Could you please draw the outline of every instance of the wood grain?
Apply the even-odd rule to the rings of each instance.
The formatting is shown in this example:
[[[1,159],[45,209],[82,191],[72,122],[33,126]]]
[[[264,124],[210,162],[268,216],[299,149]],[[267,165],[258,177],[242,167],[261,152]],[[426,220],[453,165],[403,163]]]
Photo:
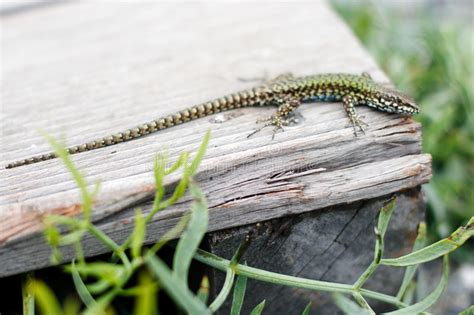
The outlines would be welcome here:
[[[246,82],[240,78],[272,77],[290,71],[297,75],[331,72],[369,73],[378,81],[389,82],[346,27],[323,2],[309,4],[190,4],[180,5],[149,3],[138,5],[127,3],[69,3],[3,16],[2,63],[2,97],[1,164],[50,151],[38,130],[44,130],[56,137],[64,136],[69,146],[118,131],[216,97],[252,86],[256,82]],[[123,240],[132,229],[133,208],[138,205],[148,212],[153,191],[152,162],[157,152],[168,151],[173,160],[184,150],[194,153],[207,129],[213,130],[208,151],[196,179],[210,200],[210,231],[237,226],[381,196],[418,186],[428,181],[431,175],[430,155],[421,154],[420,125],[411,119],[360,108],[359,112],[370,125],[365,135],[354,137],[341,103],[306,104],[299,109],[300,123],[287,128],[272,141],[270,129],[250,139],[246,137],[255,127],[255,120],[270,114],[275,108],[248,108],[215,115],[133,141],[73,156],[74,161],[91,185],[100,179],[102,189],[95,202],[94,220],[117,241]],[[0,169],[0,277],[49,265],[49,250],[39,233],[44,216],[53,213],[78,215],[80,199],[76,186],[60,161],[53,160],[9,170]],[[152,242],[173,225],[189,208],[189,200],[185,200],[154,217],[147,241]],[[106,250],[89,237],[85,242],[87,255],[95,255]],[[174,187],[178,174],[166,179],[167,188]]]

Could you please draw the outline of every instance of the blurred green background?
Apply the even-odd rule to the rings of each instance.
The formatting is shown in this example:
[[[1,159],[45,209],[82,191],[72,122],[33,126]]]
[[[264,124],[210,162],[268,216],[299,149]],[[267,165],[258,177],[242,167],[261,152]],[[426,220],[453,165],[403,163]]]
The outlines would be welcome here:
[[[427,220],[430,228],[430,238],[435,239],[447,236],[461,224],[465,224],[474,213],[474,119],[473,115],[474,99],[474,1],[353,1],[331,0],[333,7],[344,19],[397,87],[412,96],[421,107],[421,114],[415,118],[423,124],[423,150],[433,156],[433,177],[430,183],[423,187],[428,200]],[[455,259],[465,261],[474,259],[469,253],[473,249],[472,242],[470,247],[456,253]]]

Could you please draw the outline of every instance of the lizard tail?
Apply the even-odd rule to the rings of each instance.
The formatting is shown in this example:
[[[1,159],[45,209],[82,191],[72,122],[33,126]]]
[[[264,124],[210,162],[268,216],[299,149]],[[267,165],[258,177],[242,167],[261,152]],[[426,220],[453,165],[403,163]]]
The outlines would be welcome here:
[[[118,133],[91,141],[83,144],[74,146],[67,148],[68,154],[74,154],[93,150],[136,139],[163,129],[167,129],[180,124],[216,113],[240,107],[252,105],[254,96],[252,92],[239,92],[188,108],[167,116],[139,125],[134,128],[128,129]],[[9,169],[17,167],[36,163],[57,158],[57,154],[53,152],[35,156],[7,164],[5,168]]]

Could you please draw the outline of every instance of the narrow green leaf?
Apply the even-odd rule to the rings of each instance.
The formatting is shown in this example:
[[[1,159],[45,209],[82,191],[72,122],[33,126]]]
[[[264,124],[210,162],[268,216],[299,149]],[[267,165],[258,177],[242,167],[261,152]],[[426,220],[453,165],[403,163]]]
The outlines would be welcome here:
[[[35,310],[34,305],[35,301],[34,296],[30,293],[31,291],[32,290],[28,287],[31,285],[33,277],[33,273],[29,272],[31,273],[28,273],[24,276],[22,276],[22,297],[23,311],[23,315],[33,315],[35,314]]]
[[[112,263],[102,262],[94,262],[85,264],[66,266],[65,270],[69,272],[73,272],[73,268],[80,274],[84,276],[91,276],[107,281],[112,284],[119,284],[126,273],[125,268],[121,265],[116,264]]]
[[[433,292],[420,301],[410,306],[391,312],[385,314],[389,315],[417,314],[423,312],[429,308],[436,303],[441,296],[445,290],[448,284],[449,266],[448,255],[445,255],[443,259],[443,273],[440,281],[438,285]]]
[[[147,252],[151,255],[154,255],[169,241],[178,237],[186,227],[188,224],[191,216],[189,214],[185,214],[180,220],[177,225],[176,225],[165,233],[160,239],[159,241],[154,244],[154,246]]]
[[[81,276],[77,270],[75,261],[73,260],[71,264],[70,269],[75,288],[82,302],[88,307],[89,307],[95,304],[95,301],[91,294],[82,280]]]
[[[211,304],[209,307],[212,313],[216,312],[222,305],[224,303],[228,296],[232,288],[235,276],[235,272],[234,270],[230,265],[228,269],[227,269],[225,281],[221,290],[215,299]]]
[[[51,214],[46,217],[43,221],[44,224],[54,226],[62,224],[71,226],[76,228],[81,226],[82,221],[74,217],[69,217],[62,215],[57,215]]]
[[[160,284],[174,302],[182,308],[188,313],[192,315],[195,314],[211,314],[210,310],[191,292],[187,286],[187,283],[183,283],[180,279],[176,278],[166,264],[158,258],[151,255],[146,255],[146,262],[152,273],[158,280]]]
[[[156,295],[158,286],[153,282],[148,273],[142,271],[139,275],[137,291],[138,295],[135,301],[134,312],[133,314],[138,315],[146,314],[149,315],[153,315],[157,313],[157,302],[156,304],[157,297]]]
[[[412,265],[407,267],[405,271],[403,280],[399,290],[397,294],[397,298],[400,299],[403,297],[415,274],[418,265]],[[420,223],[418,227],[417,237],[414,243],[412,252],[419,250],[425,246],[426,242],[426,223]]]
[[[259,304],[251,311],[250,315],[260,315],[262,312],[265,306],[265,300],[264,300]]]
[[[172,174],[174,172],[184,165],[187,164],[188,156],[190,155],[186,152],[182,152],[176,162],[168,169],[165,172],[166,175]]]
[[[99,294],[107,290],[112,284],[108,281],[101,279],[93,283],[87,284],[87,288],[90,293],[93,294]]]
[[[70,266],[70,269],[75,287],[78,294],[83,303],[88,307],[90,307],[96,303],[94,299],[86,286],[83,281],[76,267],[75,261],[73,260]]]
[[[302,313],[302,315],[308,315],[311,313],[309,313],[311,309],[312,305],[312,302],[309,302],[305,308]]]
[[[248,278],[244,276],[238,276],[234,287],[233,298],[231,310],[231,315],[238,315],[240,314],[244,299],[246,287],[247,280]]]
[[[126,268],[130,268],[130,262],[127,256],[123,251],[121,247],[119,247],[117,243],[108,236],[102,231],[94,225],[92,224],[88,224],[87,227],[88,231],[96,238],[100,241],[106,246],[114,252],[114,255],[116,255],[121,259],[123,264]],[[127,240],[131,240],[130,238]]]
[[[51,248],[52,252],[51,256],[51,260],[53,264],[59,264],[62,260],[62,254],[59,248],[59,244],[61,236],[61,234],[58,228],[52,224],[45,223],[43,234],[47,242]]]
[[[155,158],[153,172],[154,172],[155,184],[155,197],[153,206],[151,213],[156,213],[160,209],[159,206],[165,192],[163,185],[163,180],[166,174],[165,168],[166,168],[167,159],[168,159],[167,155],[159,155]]]
[[[61,315],[62,313],[60,305],[53,292],[47,285],[42,282],[38,280],[31,280],[30,285],[27,286],[27,292],[34,297],[36,303],[41,311],[41,314],[56,315]]]
[[[471,306],[459,313],[459,315],[474,315],[474,305]]]
[[[361,292],[354,292],[352,295],[356,301],[367,314],[374,315],[376,314],[365,299],[363,297],[360,293]]]
[[[45,225],[44,231],[44,235],[46,240],[51,247],[58,247],[61,236],[61,234],[59,230],[56,226],[48,224],[49,225]]]
[[[118,293],[118,290],[113,290],[102,296],[96,301],[96,303],[90,307],[89,306],[83,314],[86,315],[102,315],[106,314],[105,311],[111,302],[115,297]]]
[[[398,266],[406,266],[424,263],[430,261],[447,254],[457,249],[473,235],[474,235],[474,217],[472,217],[466,226],[461,227],[454,232],[448,237],[428,246],[401,257],[390,259],[382,259],[381,263],[385,265]]]
[[[403,295],[402,300],[405,304],[410,305],[412,304],[415,299],[416,288],[417,284],[415,281],[411,281],[407,287],[404,294]]]
[[[145,239],[146,228],[145,227],[145,221],[140,209],[137,208],[135,212],[135,223],[134,230],[131,237],[132,237],[130,248],[131,248],[132,257],[135,258],[139,257],[141,255],[141,251],[144,239]]]
[[[344,314],[353,315],[364,315],[368,314],[367,310],[365,310],[362,308],[356,303],[342,294],[340,293],[333,293],[332,296],[335,303],[338,307]]]
[[[152,209],[147,215],[145,219],[145,225],[149,223],[153,218],[155,214],[165,207],[161,207],[161,202],[165,192],[163,185],[163,180],[165,176],[166,162],[167,164],[168,156],[167,152],[162,154],[157,154],[154,160],[153,172],[154,176],[155,184],[155,194]],[[125,251],[130,245],[132,240],[132,235],[130,235],[125,242],[122,243],[117,252],[117,253],[121,253]]]
[[[200,286],[197,293],[197,298],[205,304],[206,304],[209,296],[209,280],[207,276],[203,276]]]
[[[382,238],[384,238],[389,222],[395,206],[396,204],[396,198],[392,198],[392,200],[385,206],[380,210],[380,212],[378,220],[378,225],[377,227],[380,234]]]
[[[211,130],[209,129],[206,133],[198,150],[194,159],[193,160],[189,169],[189,176],[194,176],[206,152],[211,134]]]
[[[159,210],[167,208],[172,205],[182,197],[186,191],[190,178],[188,175],[188,170],[187,170],[190,166],[186,165],[184,166],[183,175],[178,184],[173,192],[172,196],[167,199],[162,203],[160,204],[159,208],[156,209]],[[150,218],[155,214],[154,212],[150,212]]]
[[[87,184],[81,172],[77,169],[72,161],[65,145],[57,141],[53,137],[46,133],[42,132],[43,135],[47,140],[50,145],[53,149],[56,154],[63,162],[71,174],[79,189],[81,193],[82,199],[82,208],[85,220],[90,222],[92,209],[92,197],[87,188]]]
[[[62,234],[59,239],[58,244],[60,246],[65,246],[74,244],[80,242],[85,232],[84,230],[77,230],[69,233],[63,234]]]
[[[188,271],[193,257],[207,230],[208,222],[208,214],[207,203],[204,194],[192,181],[190,184],[190,193],[194,200],[191,211],[191,216],[189,225],[183,233],[177,245],[173,261],[173,271],[176,277],[184,283],[187,283]]]

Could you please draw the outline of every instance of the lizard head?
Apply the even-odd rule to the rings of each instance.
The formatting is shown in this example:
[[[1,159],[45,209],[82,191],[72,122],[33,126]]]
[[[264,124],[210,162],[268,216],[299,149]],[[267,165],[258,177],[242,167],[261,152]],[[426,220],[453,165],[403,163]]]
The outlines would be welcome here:
[[[409,115],[419,114],[420,109],[412,98],[395,90],[379,85],[376,90],[367,100],[367,105],[376,108],[381,111]]]

